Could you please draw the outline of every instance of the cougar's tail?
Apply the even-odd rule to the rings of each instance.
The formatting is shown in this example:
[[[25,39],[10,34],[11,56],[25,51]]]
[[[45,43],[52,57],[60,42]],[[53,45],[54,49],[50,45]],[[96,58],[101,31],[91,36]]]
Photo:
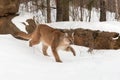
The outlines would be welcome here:
[[[17,33],[17,37],[20,37],[26,39],[31,39],[32,33],[31,34],[27,34],[27,33],[20,31],[22,32]]]

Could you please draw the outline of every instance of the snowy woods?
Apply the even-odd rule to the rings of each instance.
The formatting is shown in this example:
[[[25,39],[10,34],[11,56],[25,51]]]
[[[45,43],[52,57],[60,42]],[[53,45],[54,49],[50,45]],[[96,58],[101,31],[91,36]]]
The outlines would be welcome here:
[[[48,22],[65,21],[85,21],[89,22],[92,21],[94,22],[95,20],[100,21],[113,20],[111,21],[115,20],[119,20],[120,10],[119,6],[120,7],[119,3],[120,5],[120,0],[21,0],[20,11],[21,13],[28,12],[33,13],[36,18],[40,23],[43,22]],[[112,19],[108,18],[111,17],[112,17]]]
[[[0,80],[120,80],[120,23],[120,0],[0,0]],[[64,34],[72,31],[72,35],[74,44],[69,45],[75,50],[76,56],[73,56],[72,52],[59,50],[57,51],[60,58],[63,62],[61,63],[56,62],[54,56],[51,46],[48,47],[47,52],[49,56],[44,56],[42,49],[42,43],[37,44],[30,48],[29,40],[18,36],[19,33],[23,32],[27,34],[31,35],[40,23],[50,26],[54,30],[47,34],[44,34],[49,31],[48,27],[44,32],[43,37],[48,36],[46,40],[50,41],[53,39],[55,39],[48,35],[57,30],[57,31]],[[62,39],[58,35],[56,39]],[[92,50],[90,54],[89,50]],[[44,44],[44,49],[46,49],[45,46]],[[55,33],[52,37],[56,35]],[[55,41],[53,43],[61,40]],[[38,38],[40,37],[38,34]],[[66,48],[61,47],[64,49]]]

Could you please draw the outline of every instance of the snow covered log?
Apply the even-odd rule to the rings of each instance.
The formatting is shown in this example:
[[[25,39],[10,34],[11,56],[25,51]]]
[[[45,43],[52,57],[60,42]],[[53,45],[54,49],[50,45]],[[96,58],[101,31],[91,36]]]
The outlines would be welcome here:
[[[19,39],[23,39],[19,37],[16,37],[16,35],[20,32],[22,31],[20,29],[16,27],[17,26],[13,24],[11,20],[13,17],[14,17],[18,15],[8,15],[10,16],[2,17],[0,19],[0,34],[10,34],[14,37]],[[25,40],[24,38],[23,40]]]
[[[74,33],[74,44],[80,46],[89,47],[89,51],[92,51],[94,49],[120,49],[120,38],[119,33],[115,32],[110,32],[104,31],[94,30],[79,28],[75,28],[77,29],[70,29],[72,30],[66,29],[60,29],[61,31],[66,32],[70,35],[73,35],[71,33],[75,32]]]
[[[120,38],[119,33],[113,32],[102,31],[96,30],[92,30],[79,28],[78,29],[74,29],[74,34],[75,32],[74,37],[74,41],[75,45],[78,45],[88,47],[92,50],[93,49],[120,49],[120,45],[118,45],[118,42],[120,44]]]
[[[18,12],[19,8],[19,0],[0,0],[0,16],[3,17],[1,16],[6,16],[12,14],[16,14]]]
[[[11,20],[15,17],[19,15],[15,13],[17,13],[18,12],[19,8],[19,0],[0,0],[0,34],[11,34],[13,36],[17,38],[21,39],[23,38],[16,37],[16,34],[22,31],[20,29],[16,27],[17,26],[13,24]]]
[[[12,34],[14,36],[16,32],[21,31],[12,23],[11,19],[17,15],[9,15],[11,16],[1,17],[0,20],[0,34]]]

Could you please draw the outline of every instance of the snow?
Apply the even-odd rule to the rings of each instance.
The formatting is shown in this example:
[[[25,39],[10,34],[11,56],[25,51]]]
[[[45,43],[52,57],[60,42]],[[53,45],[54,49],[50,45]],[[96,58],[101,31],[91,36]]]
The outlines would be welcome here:
[[[64,51],[64,53],[60,54],[60,56],[63,61],[63,63],[58,63],[54,62],[54,59],[51,53],[50,55],[50,57],[46,57],[42,55],[39,48],[37,50],[37,47],[32,48],[27,45],[29,44],[25,41],[18,40],[9,35],[0,35],[0,41],[1,47],[0,45],[1,50],[0,55],[0,78],[2,80],[34,80],[56,80],[54,79],[61,80],[67,79],[72,80],[80,80],[78,79],[87,80],[87,79],[94,80],[119,80],[120,78],[119,79],[120,68],[119,70],[120,64],[120,54],[119,50],[106,50],[94,51],[94,53],[93,55],[89,55],[87,52],[86,48],[82,47],[80,49],[81,52],[77,52],[77,56],[75,57],[68,53],[67,55]],[[50,54],[51,52],[49,48],[49,50]],[[76,49],[79,47],[75,46],[78,47],[74,49]]]
[[[59,51],[58,52],[60,57],[63,62],[64,63],[59,63],[55,62],[53,55],[50,48],[48,49],[49,57],[44,56],[42,53],[41,48],[41,44],[37,45],[33,47],[29,47],[29,42],[27,41],[19,40],[14,38],[10,35],[0,35],[0,80],[120,80],[120,50],[94,50],[92,55],[86,51],[89,49],[86,47],[72,45],[72,46],[75,50],[77,55],[75,56],[73,56],[71,52]],[[106,31],[111,31],[120,33],[120,23],[116,21],[109,21],[105,22],[60,22],[56,22],[48,24],[49,25],[52,27],[59,28],[81,28],[97,30]],[[22,30],[23,31],[25,31],[24,26],[21,22],[26,21],[26,20],[28,17],[32,17],[32,15],[26,17],[21,15],[21,16],[16,17],[12,20],[16,26]]]
[[[69,29],[73,29],[80,28],[87,29],[96,30],[105,31],[112,32],[116,32],[120,33],[120,22],[114,21],[99,22],[87,22],[73,21],[75,22],[72,21],[70,22],[56,22],[48,24],[49,25],[52,27],[56,28],[60,28],[65,29],[63,28]]]
[[[28,46],[28,42],[26,41],[18,40],[14,38],[10,35],[0,35],[0,45],[1,43],[0,50],[1,48],[0,55],[0,80],[67,80],[65,79],[74,80],[97,80],[119,80],[120,78],[119,73],[120,75],[120,68],[119,70],[120,64],[120,50],[95,50],[91,56],[87,51],[87,48],[78,46],[73,46],[75,49],[77,53],[77,56],[75,57],[69,52],[67,52],[59,51],[60,56],[63,62],[64,63],[58,63],[54,61],[54,58],[49,47],[49,50],[48,50],[50,57],[45,57],[41,52],[40,45],[38,46],[33,47],[33,48]]]

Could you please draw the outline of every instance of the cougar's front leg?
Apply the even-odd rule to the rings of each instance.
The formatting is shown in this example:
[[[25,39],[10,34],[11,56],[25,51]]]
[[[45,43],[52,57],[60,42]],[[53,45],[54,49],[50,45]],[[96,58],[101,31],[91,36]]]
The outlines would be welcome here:
[[[58,54],[57,51],[56,47],[52,46],[51,45],[52,52],[57,63],[58,62],[62,62],[60,59]]]
[[[43,44],[42,45],[42,49],[43,53],[45,56],[49,56],[47,53],[48,46],[47,46]]]
[[[62,62],[59,57],[58,53],[57,52],[57,48],[59,44],[60,38],[60,36],[59,35],[55,35],[54,38],[54,39],[51,45],[52,52],[57,63],[58,62]]]
[[[70,46],[66,48],[66,51],[71,51],[75,57],[76,55],[76,54],[74,50],[74,49]]]

